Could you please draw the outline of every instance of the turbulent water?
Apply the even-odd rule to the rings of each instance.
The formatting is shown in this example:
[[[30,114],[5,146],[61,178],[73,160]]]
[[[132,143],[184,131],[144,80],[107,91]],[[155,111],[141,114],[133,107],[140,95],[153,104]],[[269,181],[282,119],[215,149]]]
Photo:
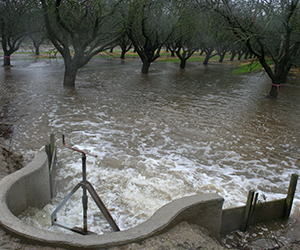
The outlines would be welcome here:
[[[180,70],[177,63],[154,62],[148,75],[142,75],[140,71],[141,65],[139,60],[129,60],[121,62],[118,58],[95,58],[78,73],[75,90],[63,89],[62,84],[64,67],[61,59],[51,59],[30,60],[25,56],[16,55],[12,63],[14,67],[0,69],[1,111],[8,121],[15,123],[15,132],[9,146],[30,158],[48,142],[50,133],[54,133],[57,139],[59,163],[57,176],[58,186],[58,196],[42,210],[30,209],[23,215],[23,220],[34,226],[55,231],[64,230],[51,226],[50,215],[66,195],[81,179],[81,155],[62,146],[61,133],[66,134],[66,144],[97,155],[98,157],[87,156],[87,178],[94,186],[121,230],[136,226],[151,216],[158,208],[177,198],[199,193],[217,193],[225,199],[224,208],[244,205],[250,188],[258,192],[261,200],[272,200],[286,197],[291,174],[300,172],[300,83],[298,79],[290,79],[288,86],[281,87],[279,100],[266,99],[270,86],[270,81],[264,73],[253,73],[245,75],[233,75],[234,65],[211,64],[207,68],[197,62],[188,62],[186,70]],[[284,242],[295,239],[300,233],[300,187],[297,188],[291,218],[288,223],[279,223],[262,230]],[[81,190],[58,212],[58,220],[82,227]],[[89,201],[88,224],[90,230],[100,234],[112,230],[90,197]],[[248,237],[261,233],[258,229]]]

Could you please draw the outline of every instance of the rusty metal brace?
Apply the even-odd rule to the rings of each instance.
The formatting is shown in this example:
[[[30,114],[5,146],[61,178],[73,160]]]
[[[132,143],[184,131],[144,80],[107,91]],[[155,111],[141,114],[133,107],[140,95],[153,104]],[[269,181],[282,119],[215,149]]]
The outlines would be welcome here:
[[[86,155],[90,155],[96,157],[98,156],[90,153],[87,153],[81,150],[71,147],[65,145],[65,138],[62,134],[62,140],[65,147],[78,152],[82,154],[82,181],[75,186],[54,211],[51,215],[51,221],[52,225],[56,225],[73,231],[82,234],[86,235],[91,234],[95,234],[87,230],[87,216],[88,202],[87,189],[91,196],[101,211],[112,228],[115,232],[120,230],[102,201],[96,192],[91,183],[86,180]],[[71,197],[80,187],[82,187],[83,191],[82,199],[83,209],[83,228],[75,227],[67,224],[63,222],[58,222],[56,216],[58,212],[61,208]]]

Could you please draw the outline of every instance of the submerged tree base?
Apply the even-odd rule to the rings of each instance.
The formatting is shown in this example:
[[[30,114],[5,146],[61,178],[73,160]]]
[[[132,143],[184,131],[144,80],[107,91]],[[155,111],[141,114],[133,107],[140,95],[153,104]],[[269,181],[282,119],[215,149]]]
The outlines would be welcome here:
[[[271,95],[266,96],[267,99],[276,100],[280,98],[276,97],[275,97]]]

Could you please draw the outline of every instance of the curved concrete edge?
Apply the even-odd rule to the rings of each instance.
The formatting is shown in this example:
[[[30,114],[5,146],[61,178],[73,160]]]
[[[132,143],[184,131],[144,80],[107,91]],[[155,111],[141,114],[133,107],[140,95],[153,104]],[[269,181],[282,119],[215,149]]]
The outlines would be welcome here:
[[[86,236],[74,234],[64,234],[43,230],[27,225],[16,216],[33,204],[39,206],[43,204],[47,197],[43,197],[44,200],[37,202],[44,194],[50,193],[50,187],[42,187],[48,185],[49,177],[44,174],[48,171],[47,161],[47,157],[45,153],[39,152],[31,163],[24,168],[4,178],[0,183],[0,225],[5,231],[30,243],[55,247],[62,247],[68,249],[98,249],[123,245],[140,241],[167,231],[182,221],[187,221],[191,223],[199,225],[207,230],[209,236],[219,239],[221,225],[223,198],[216,194],[199,194],[175,200],[159,209],[151,218],[134,228],[118,232],[101,235],[90,235]],[[24,199],[23,195],[27,196]]]

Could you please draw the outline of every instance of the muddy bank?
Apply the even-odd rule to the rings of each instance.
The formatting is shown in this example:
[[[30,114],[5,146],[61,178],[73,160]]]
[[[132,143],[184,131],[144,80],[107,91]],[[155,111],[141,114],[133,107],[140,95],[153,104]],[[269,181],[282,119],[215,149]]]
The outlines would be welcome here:
[[[5,176],[14,172],[22,168],[24,165],[23,157],[13,152],[12,152],[10,148],[4,145],[3,140],[4,139],[0,138],[0,179],[4,178]],[[1,126],[0,128],[0,135],[1,133]]]

